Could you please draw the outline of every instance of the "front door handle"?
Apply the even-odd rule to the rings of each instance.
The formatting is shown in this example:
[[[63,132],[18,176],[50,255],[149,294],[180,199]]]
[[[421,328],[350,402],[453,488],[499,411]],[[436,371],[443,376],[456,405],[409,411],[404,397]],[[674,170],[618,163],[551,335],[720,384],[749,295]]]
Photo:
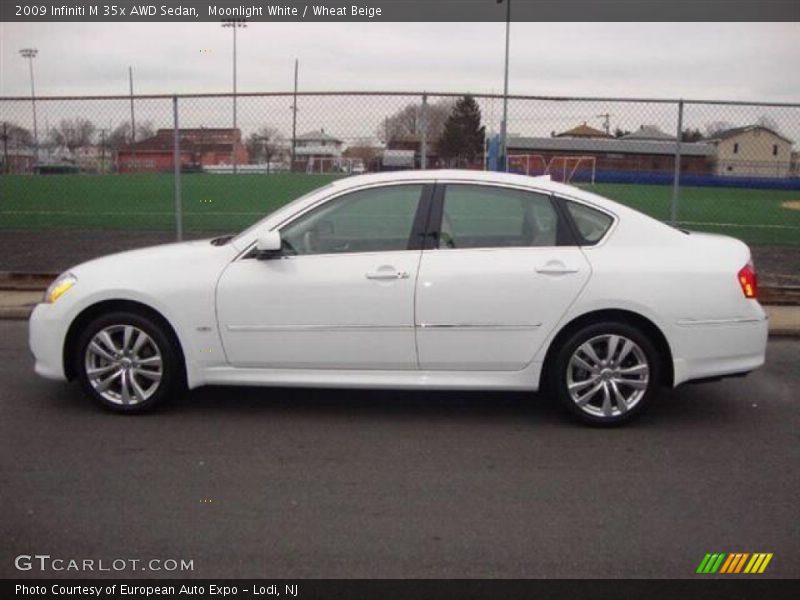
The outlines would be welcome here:
[[[404,271],[400,272],[394,271],[382,271],[378,271],[368,272],[365,275],[366,278],[372,280],[388,280],[409,279],[409,273]]]

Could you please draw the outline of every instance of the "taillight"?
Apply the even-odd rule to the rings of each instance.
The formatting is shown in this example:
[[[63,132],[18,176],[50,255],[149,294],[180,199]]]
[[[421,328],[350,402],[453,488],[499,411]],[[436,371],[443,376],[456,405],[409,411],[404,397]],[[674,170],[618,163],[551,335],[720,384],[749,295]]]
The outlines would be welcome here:
[[[751,261],[738,272],[738,280],[745,298],[757,298],[758,291],[757,276],[755,269]]]

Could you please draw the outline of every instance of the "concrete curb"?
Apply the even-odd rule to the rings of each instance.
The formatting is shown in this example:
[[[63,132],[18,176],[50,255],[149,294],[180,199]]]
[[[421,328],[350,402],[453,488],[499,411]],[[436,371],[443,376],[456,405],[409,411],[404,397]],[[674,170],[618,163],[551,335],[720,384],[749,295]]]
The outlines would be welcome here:
[[[0,290],[35,290],[44,291],[52,281],[56,278],[58,274],[42,272],[38,273],[30,272],[16,272],[0,271]]]
[[[772,336],[800,336],[800,307],[796,306],[783,306],[769,305],[764,307],[769,317],[769,334]]]
[[[0,319],[27,319],[36,304],[42,300],[43,294],[41,290],[4,290],[0,289]]]
[[[0,310],[0,320],[27,320],[29,317],[32,310],[31,308],[23,307],[2,307]]]

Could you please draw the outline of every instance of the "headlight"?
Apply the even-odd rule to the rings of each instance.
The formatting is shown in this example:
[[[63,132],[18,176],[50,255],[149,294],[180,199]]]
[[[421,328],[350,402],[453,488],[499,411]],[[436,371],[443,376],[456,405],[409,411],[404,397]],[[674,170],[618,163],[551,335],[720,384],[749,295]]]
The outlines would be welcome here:
[[[53,303],[77,283],[77,279],[72,273],[66,273],[59,276],[48,288],[45,293],[44,300],[45,303]]]

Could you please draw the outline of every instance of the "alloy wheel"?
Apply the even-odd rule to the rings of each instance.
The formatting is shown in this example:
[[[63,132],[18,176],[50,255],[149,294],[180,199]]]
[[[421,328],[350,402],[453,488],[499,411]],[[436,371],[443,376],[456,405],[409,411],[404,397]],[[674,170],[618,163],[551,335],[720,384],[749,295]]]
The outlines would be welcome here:
[[[161,350],[151,336],[137,326],[126,324],[119,324],[105,327],[97,332],[92,338],[86,348],[85,355],[85,370],[88,381],[98,394],[111,403],[122,405],[133,405],[141,403],[152,397],[159,387],[164,373],[164,368]]]
[[[579,345],[572,355],[568,363],[566,377],[567,389],[571,399],[578,408],[589,415],[601,418],[618,417],[628,412],[638,404],[647,391],[650,379],[650,368],[645,354],[641,347],[630,339],[621,335],[607,334],[594,337]]]

